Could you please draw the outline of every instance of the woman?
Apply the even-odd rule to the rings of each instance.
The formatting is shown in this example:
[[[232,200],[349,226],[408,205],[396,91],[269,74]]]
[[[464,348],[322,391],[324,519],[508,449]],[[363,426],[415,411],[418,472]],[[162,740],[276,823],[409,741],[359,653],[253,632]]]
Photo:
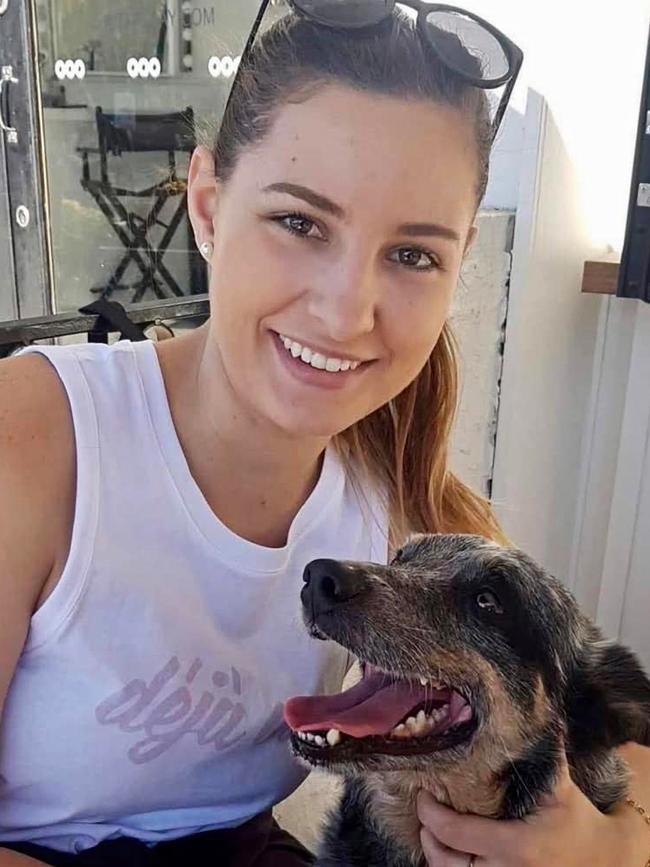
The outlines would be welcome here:
[[[189,168],[189,211],[197,242],[211,265],[211,318],[203,328],[156,346],[149,343],[38,349],[0,366],[0,697],[4,697],[0,759],[0,866],[154,864],[293,865],[311,863],[310,855],[271,823],[269,809],[297,786],[303,775],[288,754],[281,704],[290,695],[337,690],[348,663],[333,646],[308,639],[298,617],[302,567],[316,556],[378,559],[409,530],[475,532],[503,538],[488,505],[446,470],[448,441],[456,397],[455,355],[446,320],[462,260],[475,238],[474,218],[486,186],[492,128],[484,92],[448,70],[404,16],[393,15],[373,27],[332,32],[320,22],[292,14],[257,43],[242,65],[215,148],[198,147]],[[563,779],[554,800],[534,821],[507,826],[441,811],[422,799],[423,849],[432,865],[643,864],[645,828],[631,809],[603,818]],[[635,783],[635,797],[650,802],[650,774]],[[647,751],[639,750],[632,767],[647,768]]]

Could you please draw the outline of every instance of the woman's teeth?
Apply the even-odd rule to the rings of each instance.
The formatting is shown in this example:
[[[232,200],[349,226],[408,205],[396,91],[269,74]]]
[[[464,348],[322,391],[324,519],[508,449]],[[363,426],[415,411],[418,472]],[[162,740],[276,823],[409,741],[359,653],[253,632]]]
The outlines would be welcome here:
[[[286,349],[291,353],[294,358],[298,358],[305,363],[317,369],[333,373],[341,371],[356,370],[359,366],[361,362],[336,358],[329,358],[312,350],[289,338],[280,334],[279,336]]]

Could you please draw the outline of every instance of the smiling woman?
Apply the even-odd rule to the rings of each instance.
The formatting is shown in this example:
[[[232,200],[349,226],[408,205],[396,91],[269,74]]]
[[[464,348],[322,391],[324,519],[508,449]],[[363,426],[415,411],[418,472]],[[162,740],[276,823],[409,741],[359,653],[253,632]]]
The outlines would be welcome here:
[[[196,152],[191,172],[196,234],[214,238],[212,292],[219,292],[219,317],[212,320],[222,362],[241,390],[263,402],[270,419],[282,427],[298,422],[304,434],[337,438],[340,452],[357,471],[363,467],[389,493],[395,540],[414,529],[472,529],[500,537],[489,508],[448,472],[442,459],[456,403],[456,364],[453,338],[446,319],[460,266],[475,237],[474,218],[486,186],[491,132],[488,106],[479,91],[466,87],[416,41],[410,24],[395,14],[391,30],[327,38],[307,20],[287,19],[265,34],[243,64],[211,156],[206,147]],[[284,376],[262,391],[252,387],[262,370],[268,379],[278,375],[276,351],[282,345],[296,360],[279,358]],[[232,238],[244,238],[255,247],[256,256],[230,256]],[[298,383],[327,388],[328,405],[321,404],[320,390],[297,390]],[[266,286],[263,293],[236,290],[236,286]],[[249,345],[242,349],[241,333],[248,333]],[[310,366],[328,372],[313,378]],[[392,51],[386,56],[385,39],[392,39]],[[363,361],[356,371],[344,362]],[[238,306],[228,308],[228,291]],[[248,363],[235,363],[239,350]]]
[[[17,865],[12,849],[49,864],[143,864],[197,863],[215,856],[227,867],[308,864],[313,857],[271,824],[270,809],[298,786],[306,772],[291,756],[282,707],[289,697],[337,693],[350,660],[344,648],[311,639],[300,623],[299,596],[305,564],[317,557],[386,562],[390,547],[409,532],[458,530],[503,538],[488,504],[447,470],[447,449],[458,391],[454,345],[447,319],[461,264],[477,233],[473,222],[486,185],[493,131],[480,64],[457,36],[406,16],[382,1],[381,22],[338,32],[292,12],[245,51],[221,130],[193,153],[188,178],[188,209],[198,247],[210,263],[210,319],[204,326],[162,343],[36,347],[0,366],[0,560],[0,608],[13,628],[0,631],[0,700],[5,698],[0,759],[0,865]],[[395,688],[389,722],[435,717],[435,735],[460,737],[447,722],[469,725],[468,710],[449,692],[414,704]],[[342,719],[336,701],[311,722],[357,729],[358,719]],[[376,5],[349,1],[351,13]],[[448,64],[466,60],[463,76]]]
[[[445,323],[463,254],[471,241],[477,164],[467,143],[471,128],[457,112],[413,105],[394,97],[382,100],[339,86],[326,86],[309,99],[284,107],[265,139],[265,146],[243,152],[227,183],[212,174],[212,157],[205,149],[195,153],[190,171],[192,194],[189,207],[200,233],[214,237],[212,292],[219,313],[211,322],[224,373],[237,393],[247,395],[248,407],[291,435],[332,437],[384,406],[414,380],[424,367]],[[315,372],[327,357],[362,362],[346,375]],[[439,155],[428,171],[428,184],[411,167],[423,164],[432,143]],[[341,112],[350,119],[343,127],[328,122],[327,150],[330,158],[324,159],[323,122]],[[280,333],[304,348],[295,363],[277,338]],[[321,389],[304,387],[338,380],[345,389],[329,389],[326,403]],[[368,153],[367,136],[372,137],[373,149]],[[291,211],[299,198],[300,212]],[[244,256],[244,247],[256,253]]]

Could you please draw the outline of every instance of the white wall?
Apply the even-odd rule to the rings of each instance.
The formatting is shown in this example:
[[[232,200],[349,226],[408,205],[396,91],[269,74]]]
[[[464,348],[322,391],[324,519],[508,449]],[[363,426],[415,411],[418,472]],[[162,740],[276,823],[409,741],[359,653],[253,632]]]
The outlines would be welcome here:
[[[646,665],[650,666],[650,631],[647,626],[650,610],[650,490],[650,305],[632,300],[630,307],[632,328],[627,385],[624,394],[617,453],[613,456],[613,483],[606,491],[611,494],[602,563],[600,584],[596,616],[606,632],[633,646],[641,655]],[[591,466],[596,472],[599,466],[592,462]]]
[[[600,298],[580,294],[582,263],[588,256],[589,237],[581,217],[575,174],[550,111],[540,96],[531,90],[526,118],[526,134],[513,251],[513,262],[494,473],[493,498],[506,529],[514,540],[559,576],[565,578],[570,558],[583,427],[587,408]]]
[[[521,114],[525,112],[528,88],[536,90],[547,102],[562,140],[579,192],[579,209],[594,248],[612,246],[619,250],[622,243],[642,79],[643,64],[650,20],[650,4],[645,0],[622,0],[613,10],[579,0],[549,0],[543,3],[522,3],[517,0],[482,0],[471,7],[499,27],[521,47],[526,58],[510,104]]]
[[[481,210],[478,221],[478,238],[464,263],[451,314],[452,328],[459,345],[460,357],[461,394],[450,454],[450,465],[462,480],[484,495],[488,494],[492,477],[499,399],[499,389],[503,360],[502,344],[506,317],[512,256],[512,234],[514,215],[511,211]]]
[[[626,0],[613,16],[583,3],[520,4],[509,0],[483,0],[480,12],[510,35],[526,52],[524,72],[514,95],[514,110],[525,110],[523,155],[518,189],[516,226],[493,494],[498,511],[510,536],[561,578],[576,574],[575,548],[580,492],[584,492],[583,454],[592,404],[591,392],[601,312],[605,299],[580,294],[583,261],[620,250],[624,231],[650,11],[647,0]]]
[[[602,575],[612,513],[612,500],[617,473],[617,466],[626,400],[637,314],[646,306],[641,303],[608,297],[602,305],[597,336],[591,392],[583,439],[575,532],[568,583],[586,612],[595,619],[602,615]]]

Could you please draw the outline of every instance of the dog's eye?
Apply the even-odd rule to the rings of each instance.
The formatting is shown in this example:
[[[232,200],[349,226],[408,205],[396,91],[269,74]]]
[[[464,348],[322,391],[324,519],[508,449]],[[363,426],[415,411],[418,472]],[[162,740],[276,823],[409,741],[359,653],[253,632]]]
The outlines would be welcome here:
[[[503,609],[499,600],[495,593],[489,590],[484,590],[476,595],[476,603],[480,609],[498,614],[503,614]]]

